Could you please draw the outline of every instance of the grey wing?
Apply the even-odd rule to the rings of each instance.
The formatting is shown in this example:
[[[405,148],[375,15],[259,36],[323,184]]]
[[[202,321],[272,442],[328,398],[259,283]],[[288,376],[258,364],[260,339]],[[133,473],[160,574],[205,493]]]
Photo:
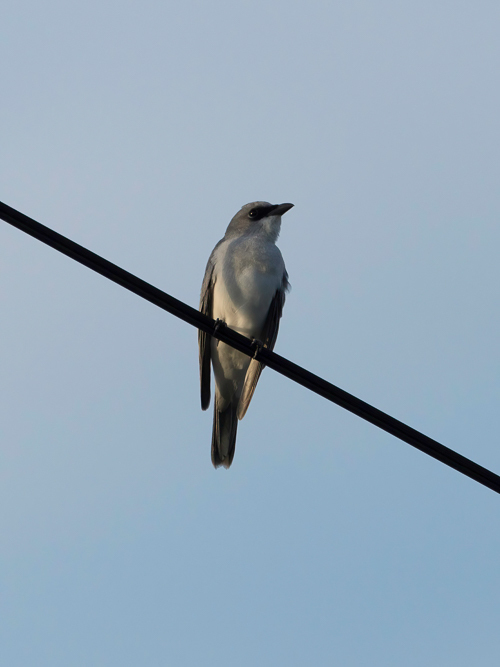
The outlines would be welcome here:
[[[262,341],[266,347],[272,351],[275,345],[279,328],[279,323],[282,313],[285,301],[286,292],[289,288],[288,275],[285,270],[283,277],[281,286],[276,292],[272,302],[271,303],[266,321],[262,333]]]
[[[276,292],[271,303],[261,336],[261,341],[266,347],[272,351],[276,342],[279,328],[279,322],[282,315],[286,292],[289,288],[288,275],[285,270],[281,287]],[[245,381],[238,405],[237,415],[240,420],[243,418],[248,408],[262,371],[265,365],[252,358],[245,377]]]
[[[203,410],[207,409],[210,403],[211,361],[211,336],[198,329],[199,359],[201,395],[201,406]],[[200,304],[199,310],[204,314],[211,318],[213,317],[213,301],[214,271],[213,252],[207,265],[201,291]]]

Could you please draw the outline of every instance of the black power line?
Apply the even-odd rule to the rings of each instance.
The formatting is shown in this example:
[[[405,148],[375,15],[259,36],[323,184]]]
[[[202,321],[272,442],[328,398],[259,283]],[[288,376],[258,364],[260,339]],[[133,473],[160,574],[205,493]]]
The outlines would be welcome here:
[[[265,348],[256,348],[253,342],[226,326],[217,326],[215,321],[189,306],[114,264],[16,210],[0,202],[0,218],[21,230],[179,318],[244,353],[255,357],[267,366],[380,428],[494,491],[500,494],[500,476],[485,468],[405,424],[277,354]]]

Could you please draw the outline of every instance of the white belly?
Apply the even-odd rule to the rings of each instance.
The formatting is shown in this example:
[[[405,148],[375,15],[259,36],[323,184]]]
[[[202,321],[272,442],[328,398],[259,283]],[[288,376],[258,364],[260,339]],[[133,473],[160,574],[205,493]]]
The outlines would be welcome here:
[[[231,253],[231,248],[223,245],[217,258],[217,270],[213,296],[213,318],[223,320],[229,327],[250,338],[260,338],[269,310],[270,305],[277,291],[281,286],[284,270],[284,266],[281,254],[274,244],[267,247],[259,247],[256,254],[244,252],[240,246],[235,253]],[[250,358],[228,346],[212,339],[212,357],[216,382],[219,394],[228,401],[237,401],[241,392]]]
[[[227,325],[250,338],[258,337],[262,330],[272,300],[279,286],[275,276],[260,274],[248,270],[242,273],[234,283],[218,280],[214,286],[213,305],[213,316],[225,321]]]
[[[276,292],[280,288],[284,272],[284,266],[281,254],[275,245],[270,243],[255,245],[234,242],[221,246],[217,261],[217,274],[214,287],[213,304],[213,317],[222,319],[232,328],[250,338],[259,337],[268,313],[271,302]]]

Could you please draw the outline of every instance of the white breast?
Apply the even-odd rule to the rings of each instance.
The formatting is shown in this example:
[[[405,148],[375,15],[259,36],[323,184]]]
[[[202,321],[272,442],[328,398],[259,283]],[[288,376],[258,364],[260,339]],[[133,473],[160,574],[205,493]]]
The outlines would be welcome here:
[[[280,288],[285,268],[281,254],[275,244],[251,237],[250,239],[237,239],[221,244],[216,255],[216,279],[214,287],[213,317],[222,319],[232,328],[249,337],[258,338],[268,313],[271,302],[276,292]]]

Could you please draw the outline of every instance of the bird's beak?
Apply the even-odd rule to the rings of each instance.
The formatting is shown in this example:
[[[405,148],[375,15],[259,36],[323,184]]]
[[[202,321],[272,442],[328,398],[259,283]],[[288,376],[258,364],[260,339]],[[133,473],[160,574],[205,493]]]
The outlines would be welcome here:
[[[275,205],[270,213],[270,215],[276,216],[280,216],[282,215],[291,209],[294,205],[290,203],[284,203],[279,205]]]

